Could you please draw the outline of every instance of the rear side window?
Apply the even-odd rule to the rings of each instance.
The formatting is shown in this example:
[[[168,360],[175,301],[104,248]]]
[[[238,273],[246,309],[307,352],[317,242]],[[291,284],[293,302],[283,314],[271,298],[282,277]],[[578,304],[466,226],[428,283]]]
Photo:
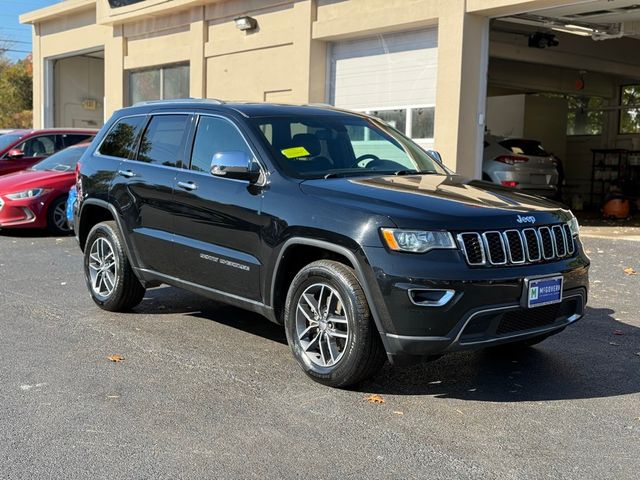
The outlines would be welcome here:
[[[510,139],[499,142],[500,145],[509,150],[514,154],[518,155],[537,156],[549,156],[549,153],[547,153],[539,142],[534,140]]]
[[[182,164],[185,141],[189,131],[189,123],[190,117],[187,115],[159,115],[153,117],[149,123],[141,140],[137,160],[160,165],[175,167],[180,167]]]
[[[99,154],[116,157],[126,159],[134,158],[138,139],[141,130],[144,126],[146,119],[145,115],[136,117],[130,117],[121,119],[113,126],[100,147]]]
[[[64,143],[64,147],[72,146],[84,141],[92,139],[94,135],[86,134],[64,134],[63,137]]]
[[[221,118],[204,116],[200,118],[192,152],[191,165],[191,170],[202,172],[209,172],[214,154],[222,152],[239,151],[244,152],[251,158],[253,154],[244,139],[235,126],[228,121]]]

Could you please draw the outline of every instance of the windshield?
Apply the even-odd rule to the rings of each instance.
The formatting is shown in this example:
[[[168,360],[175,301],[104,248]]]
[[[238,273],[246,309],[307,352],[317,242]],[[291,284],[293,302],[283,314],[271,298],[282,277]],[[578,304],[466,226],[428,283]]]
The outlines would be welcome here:
[[[41,171],[58,171],[63,172],[75,169],[77,162],[88,147],[88,145],[80,147],[71,147],[54,154],[38,163],[32,167],[32,170]]]
[[[253,119],[254,124],[271,149],[278,164],[291,176],[304,179],[383,174],[409,174],[413,173],[434,174],[446,174],[446,170],[417,145],[394,129],[381,122],[369,118],[347,115],[323,116],[316,115],[302,116],[285,116],[261,117]]]
[[[21,138],[21,135],[17,134],[6,134],[0,136],[0,150],[2,150],[8,147]]]

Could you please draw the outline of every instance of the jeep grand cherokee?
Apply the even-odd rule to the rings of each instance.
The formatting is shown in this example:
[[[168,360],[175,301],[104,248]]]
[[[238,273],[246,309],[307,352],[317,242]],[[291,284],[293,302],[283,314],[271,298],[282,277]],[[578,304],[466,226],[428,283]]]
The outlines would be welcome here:
[[[142,104],[116,112],[81,159],[77,184],[79,202],[75,212],[76,235],[83,252],[87,287],[96,304],[109,311],[129,310],[142,301],[146,288],[168,284],[259,313],[284,326],[294,358],[311,378],[330,386],[347,386],[371,376],[387,359],[398,365],[455,351],[508,345],[529,346],[563,330],[583,315],[587,297],[589,261],[578,238],[578,224],[571,212],[547,200],[456,175],[444,168],[437,154],[423,150],[386,123],[369,116],[327,107],[229,103],[185,100]]]

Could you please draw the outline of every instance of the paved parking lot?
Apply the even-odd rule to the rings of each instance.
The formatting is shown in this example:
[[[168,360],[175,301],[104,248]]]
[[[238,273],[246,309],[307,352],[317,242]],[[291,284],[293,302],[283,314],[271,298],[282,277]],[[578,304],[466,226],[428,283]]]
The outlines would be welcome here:
[[[255,315],[167,287],[152,289],[134,314],[111,314],[95,308],[86,291],[81,274],[81,256],[74,239],[4,233],[0,235],[0,477],[5,478],[296,478],[525,478],[636,479],[640,470],[640,277],[623,272],[629,266],[640,272],[640,247],[637,241],[596,236],[584,239],[592,260],[592,289],[587,315],[580,323],[524,354],[502,357],[484,353],[454,354],[429,364],[398,370],[387,367],[372,381],[353,391],[332,390],[309,381],[291,358],[282,329]],[[373,393],[383,396],[385,404],[372,404],[363,399]],[[106,357],[116,354],[125,358],[117,364]]]

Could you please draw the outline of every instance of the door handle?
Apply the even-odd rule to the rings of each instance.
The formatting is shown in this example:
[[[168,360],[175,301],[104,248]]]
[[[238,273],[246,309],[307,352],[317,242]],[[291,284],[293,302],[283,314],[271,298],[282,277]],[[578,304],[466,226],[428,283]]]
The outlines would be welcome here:
[[[177,185],[181,188],[190,191],[196,190],[197,189],[197,185],[193,182],[178,182]]]
[[[129,170],[118,170],[118,174],[121,176],[128,178],[130,178],[136,176],[136,175],[133,171]]]

